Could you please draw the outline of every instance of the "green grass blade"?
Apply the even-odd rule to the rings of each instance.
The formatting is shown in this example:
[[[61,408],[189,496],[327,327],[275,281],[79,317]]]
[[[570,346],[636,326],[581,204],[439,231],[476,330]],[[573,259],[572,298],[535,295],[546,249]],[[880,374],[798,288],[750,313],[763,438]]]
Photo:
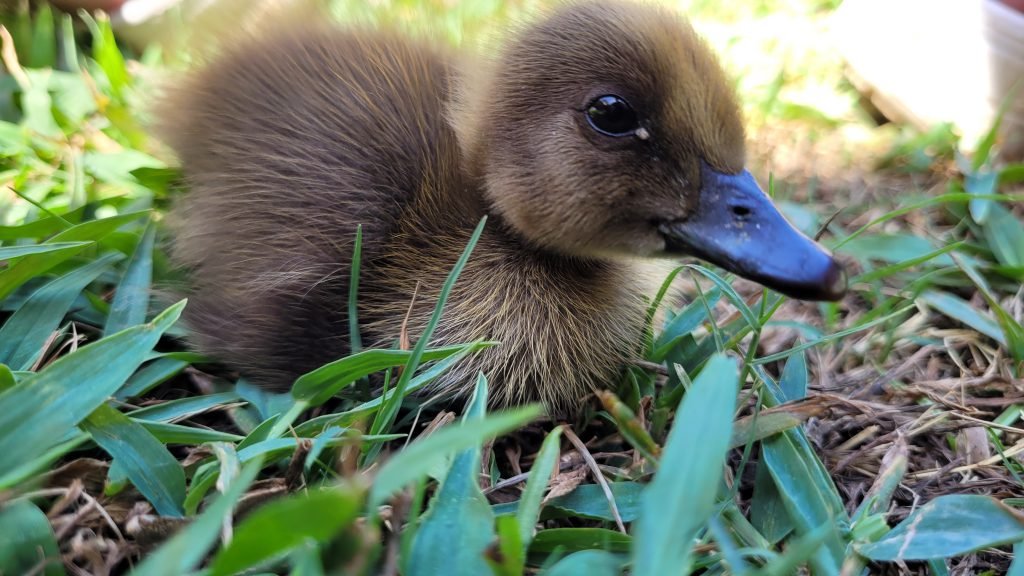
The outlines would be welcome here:
[[[125,273],[117,287],[103,332],[108,335],[145,322],[151,292],[150,287],[152,279],[153,253],[155,234],[155,225],[151,223],[145,230],[127,266]]]
[[[666,325],[664,330],[655,341],[649,359],[655,362],[662,362],[670,351],[685,337],[691,333],[707,319],[708,311],[714,307],[720,299],[722,292],[718,287],[705,294],[705,298],[694,301],[687,306]]]
[[[839,512],[832,510],[836,492],[829,479],[824,487],[812,465],[808,462],[806,453],[801,451],[787,432],[762,442],[763,465],[768,467],[783,503],[799,534],[807,536],[823,525],[834,526],[840,519]],[[826,546],[813,556],[812,563],[816,573],[838,575],[844,558],[843,547],[834,531],[826,540]]]
[[[119,258],[117,254],[110,254],[93,261],[58,278],[37,289],[7,321],[0,330],[0,363],[4,363],[17,369],[29,369],[42,351],[47,340],[60,323],[82,290]]]
[[[413,358],[415,352],[396,350],[372,349],[354,354],[327,364],[298,378],[292,388],[292,396],[297,400],[306,402],[310,406],[317,406],[330,399],[341,390],[361,378],[388,368],[405,365]],[[462,352],[470,345],[456,345],[421,351],[420,361],[436,361]]]
[[[210,576],[226,576],[250,569],[269,559],[282,555],[309,542],[323,542],[336,535],[355,520],[362,503],[362,492],[350,487],[333,487],[295,495],[270,502],[249,515],[236,529],[230,544],[224,547],[214,558],[210,567]]]
[[[115,398],[119,400],[140,396],[179,373],[191,363],[174,357],[163,357],[152,361],[144,366],[130,378],[126,384],[116,393]]]
[[[551,528],[539,532],[534,538],[530,545],[529,551],[531,555],[540,554],[549,554],[556,551],[564,553],[570,553],[578,551],[599,549],[610,552],[625,553],[635,548],[636,540],[632,537],[617,531],[601,528]]]
[[[0,507],[0,557],[0,574],[41,574],[45,576],[59,576],[65,574],[59,548],[49,521],[44,513],[32,502],[24,500],[7,503]]]
[[[859,553],[872,560],[883,561],[940,559],[960,555],[985,548],[999,546],[1024,540],[1024,515],[992,498],[978,495],[947,495],[935,499],[921,507],[878,541],[855,547]]]
[[[988,315],[977,310],[964,300],[954,295],[944,292],[930,290],[921,294],[918,299],[941,313],[978,331],[1005,346],[1006,340],[997,322]]]
[[[85,247],[92,244],[92,242],[58,242],[54,243],[0,247],[0,262],[35,254],[43,254],[53,252],[66,251],[76,252]]]
[[[360,274],[362,243],[362,225],[358,225],[356,230],[351,267],[347,311],[349,330],[349,349],[351,354],[359,353],[362,349],[362,343],[358,320],[358,290]]]
[[[658,471],[643,497],[640,517],[635,528],[636,538],[633,554],[634,574],[644,576],[687,573],[690,568],[693,540],[713,512],[732,429],[732,420],[739,383],[738,367],[734,360],[722,355],[714,355],[708,362],[683,399],[665,447]]]
[[[569,555],[547,570],[543,572],[541,576],[619,576],[622,563],[620,557],[602,550],[584,550]]]
[[[479,487],[480,453],[484,437],[480,441],[457,454],[416,533],[409,561],[410,576],[430,576],[441,574],[473,576],[490,572],[484,553],[495,537],[494,517],[487,500]],[[480,373],[473,397],[460,427],[472,422],[479,422],[485,415],[487,396],[487,381]]]
[[[161,422],[155,422],[144,420],[135,420],[141,426],[162,444],[196,445],[211,442],[238,442],[242,440],[242,436],[221,431]]]
[[[779,382],[779,386],[782,396],[778,401],[787,402],[803,399],[807,396],[808,382],[809,379],[806,356],[802,351],[789,357],[786,362],[784,369]]]
[[[1024,226],[1018,217],[1001,205],[993,203],[989,219],[982,226],[983,235],[987,244],[998,262],[1006,266],[1018,268],[1024,267]]]
[[[74,255],[80,248],[73,251],[68,250],[28,256],[21,258],[7,269],[0,273],[0,300],[6,298],[19,286],[29,279],[39,276]],[[92,242],[100,240],[118,228],[145,215],[148,211],[141,211],[83,223],[62,231],[48,240],[45,244],[51,244],[75,242]]]
[[[81,348],[55,362],[42,371],[27,378],[14,387],[0,394],[0,470],[9,471],[31,460],[39,451],[56,443],[76,425],[92,412],[120,387],[145,359],[162,335],[180,316],[185,302],[179,302],[156,317],[151,323],[130,329]]]
[[[539,519],[543,497],[558,461],[561,435],[561,427],[551,431],[545,439],[530,471],[525,489],[519,501],[516,517],[519,527],[520,542],[526,547],[532,539],[536,525]]]
[[[183,503],[185,496],[185,476],[182,467],[163,444],[138,423],[108,405],[101,405],[82,422],[83,429],[91,435],[92,439],[121,465],[127,476],[139,491],[162,516],[184,517]]]
[[[492,414],[481,420],[468,422],[461,426],[452,426],[441,429],[424,439],[418,440],[393,456],[381,467],[371,491],[370,508],[374,508],[402,488],[423,476],[442,463],[453,454],[480,444],[486,440],[524,425],[539,416],[543,412],[539,406],[529,406],[521,408]]]

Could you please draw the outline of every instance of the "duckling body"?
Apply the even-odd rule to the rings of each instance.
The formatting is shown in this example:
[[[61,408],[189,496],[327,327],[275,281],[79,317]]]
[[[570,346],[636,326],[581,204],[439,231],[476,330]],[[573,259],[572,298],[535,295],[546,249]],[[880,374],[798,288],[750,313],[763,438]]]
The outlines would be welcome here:
[[[233,46],[174,90],[163,112],[164,136],[180,157],[190,192],[175,214],[174,260],[191,270],[192,283],[187,318],[200,349],[263,385],[284,389],[302,374],[349,352],[346,311],[355,231],[363,226],[359,319],[364,346],[390,346],[399,338],[407,313],[410,338],[422,332],[445,278],[482,216],[490,216],[485,231],[449,300],[435,338],[437,345],[485,339],[501,342],[441,377],[434,388],[465,391],[479,369],[488,375],[495,404],[543,401],[554,410],[570,410],[590,389],[611,383],[621,366],[638,355],[647,300],[663,278],[664,263],[648,259],[673,249],[674,225],[704,210],[699,191],[702,174],[738,174],[743,168],[743,133],[735,100],[712,55],[686,24],[657,8],[610,2],[569,6],[522,32],[489,73],[464,74],[442,48],[381,31],[345,31],[321,25],[288,28]],[[643,120],[622,113],[620,92],[644,110]],[[603,129],[623,125],[632,130],[627,139]]]

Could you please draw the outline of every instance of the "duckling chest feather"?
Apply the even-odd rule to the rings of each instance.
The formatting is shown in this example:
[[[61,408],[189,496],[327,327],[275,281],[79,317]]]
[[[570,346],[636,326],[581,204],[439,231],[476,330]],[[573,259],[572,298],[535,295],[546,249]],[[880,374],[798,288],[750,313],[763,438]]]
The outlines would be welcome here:
[[[540,400],[555,410],[566,409],[596,387],[612,385],[623,364],[638,358],[647,303],[661,279],[661,269],[641,262],[584,261],[539,255],[509,247],[498,234],[485,234],[454,288],[434,337],[434,345],[465,343],[481,339],[500,343],[465,361],[434,384],[437,389],[466,390],[478,371],[483,371],[492,382],[491,400],[500,406]],[[407,313],[410,338],[422,332],[436,302],[438,291],[459,250],[457,238],[448,250],[396,248],[373,274],[374,292],[363,304],[364,336],[384,346],[394,343]]]

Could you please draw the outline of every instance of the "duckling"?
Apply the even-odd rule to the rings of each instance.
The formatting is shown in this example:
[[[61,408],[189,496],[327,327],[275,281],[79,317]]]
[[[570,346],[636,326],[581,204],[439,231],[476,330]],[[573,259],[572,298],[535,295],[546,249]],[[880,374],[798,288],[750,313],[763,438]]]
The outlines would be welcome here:
[[[188,193],[175,213],[173,259],[192,272],[187,318],[199,349],[260,384],[284,390],[299,376],[349,352],[346,308],[354,238],[358,224],[363,232],[358,314],[362,339],[367,346],[392,346],[406,323],[409,336],[421,335],[445,278],[483,215],[490,219],[447,304],[432,344],[443,345],[485,339],[500,342],[436,380],[433,390],[466,393],[478,370],[489,376],[493,405],[540,401],[556,412],[572,412],[592,389],[611,384],[622,365],[638,357],[648,297],[664,278],[662,261],[693,255],[796,298],[838,300],[847,288],[843,270],[830,253],[789,225],[745,168],[744,130],[736,97],[714,54],[684,19],[662,7],[609,0],[564,5],[517,32],[491,66],[463,65],[441,46],[383,30],[346,30],[323,24],[288,26],[229,47],[174,88],[163,108],[163,136],[180,157]]]

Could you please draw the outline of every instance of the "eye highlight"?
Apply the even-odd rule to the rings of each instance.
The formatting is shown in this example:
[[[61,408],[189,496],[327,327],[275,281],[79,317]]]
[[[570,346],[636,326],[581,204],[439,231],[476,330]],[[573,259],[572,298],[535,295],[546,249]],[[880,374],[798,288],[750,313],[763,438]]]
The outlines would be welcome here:
[[[618,96],[610,94],[596,97],[587,106],[584,112],[591,127],[598,132],[608,136],[619,137],[633,135],[640,127],[638,117],[631,105],[624,99]]]

